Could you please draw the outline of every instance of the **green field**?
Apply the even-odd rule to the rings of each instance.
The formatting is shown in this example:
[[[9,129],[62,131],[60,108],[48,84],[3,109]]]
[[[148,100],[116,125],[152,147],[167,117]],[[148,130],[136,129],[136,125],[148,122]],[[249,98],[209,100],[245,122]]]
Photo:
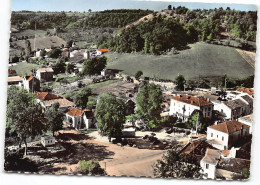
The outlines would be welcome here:
[[[8,67],[11,69],[17,70],[15,71],[19,74],[18,75],[22,77],[26,75],[27,74],[31,74],[31,70],[33,69],[37,69],[41,67],[40,65],[34,64],[23,62],[21,63],[19,63],[16,65]]]
[[[122,72],[126,74],[133,75],[139,70],[142,70],[145,76],[153,78],[166,79],[174,80],[178,74],[184,75],[187,80],[197,79],[200,77],[205,78],[203,77],[213,78],[226,75],[227,74],[229,78],[242,78],[247,77],[254,74],[254,70],[241,56],[234,48],[204,43],[199,41],[198,43],[189,45],[192,48],[185,50],[179,52],[181,53],[174,55],[164,55],[158,56],[141,54],[137,54],[115,53],[111,52],[106,54],[108,58],[108,64],[107,68],[123,70]]]

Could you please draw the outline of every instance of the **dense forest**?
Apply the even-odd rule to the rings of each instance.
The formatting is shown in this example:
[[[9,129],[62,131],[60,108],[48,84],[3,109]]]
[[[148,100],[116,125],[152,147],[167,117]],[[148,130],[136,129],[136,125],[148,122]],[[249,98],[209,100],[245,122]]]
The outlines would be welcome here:
[[[122,31],[120,35],[114,37],[100,45],[100,47],[108,47],[116,51],[121,52],[139,52],[141,51],[145,53],[149,53],[158,55],[162,51],[164,51],[170,48],[174,47],[178,49],[181,49],[186,46],[188,42],[194,41],[197,37],[196,31],[191,28],[187,28],[185,27],[174,19],[164,19],[160,17],[155,17],[152,21],[146,22]]]
[[[213,42],[216,44],[221,44],[246,49],[255,50],[248,43],[248,41],[256,41],[256,31],[257,13],[250,11],[247,12],[243,11],[232,10],[228,7],[225,11],[223,8],[206,10],[197,9],[195,10],[190,10],[184,7],[179,6],[179,7],[158,12],[153,12],[153,18],[147,21],[141,21],[136,25],[132,25],[127,28],[123,29],[121,33],[106,41],[99,43],[99,47],[108,47],[119,52],[140,52],[155,54],[160,54],[172,48],[180,49],[184,48],[189,43],[197,41],[206,41]],[[230,39],[224,42],[220,41],[226,38]],[[182,21],[179,17],[183,17]],[[230,40],[234,40],[232,43]]]

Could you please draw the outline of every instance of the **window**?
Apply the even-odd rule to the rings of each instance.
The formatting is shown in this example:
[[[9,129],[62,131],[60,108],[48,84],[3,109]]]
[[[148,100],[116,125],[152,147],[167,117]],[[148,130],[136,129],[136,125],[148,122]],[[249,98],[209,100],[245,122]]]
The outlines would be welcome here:
[[[210,116],[210,112],[208,112],[208,118]]]
[[[213,133],[211,133],[211,137],[213,137]]]
[[[218,139],[218,134],[217,137]]]
[[[224,150],[228,149],[226,148],[228,147],[224,146]]]
[[[222,141],[224,141],[224,137],[222,135]]]
[[[221,109],[222,114],[223,113],[223,109]]]
[[[206,164],[206,169],[209,169],[209,164]]]

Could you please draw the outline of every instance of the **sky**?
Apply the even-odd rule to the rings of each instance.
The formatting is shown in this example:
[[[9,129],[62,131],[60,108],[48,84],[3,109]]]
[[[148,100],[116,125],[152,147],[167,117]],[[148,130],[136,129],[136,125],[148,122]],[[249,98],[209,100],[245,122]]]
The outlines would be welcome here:
[[[224,8],[229,7],[232,9],[247,11],[251,10],[252,11],[256,11],[257,9],[256,5],[234,4],[206,3],[182,2],[178,2],[170,1],[172,2],[158,1],[131,0],[12,0],[12,10],[15,11],[25,10],[38,11],[82,11],[80,12],[87,11],[90,9],[93,11],[100,11],[110,9],[149,9],[157,11],[161,10],[166,9],[169,4],[176,7],[179,6],[184,6],[190,9],[212,9],[222,7]]]

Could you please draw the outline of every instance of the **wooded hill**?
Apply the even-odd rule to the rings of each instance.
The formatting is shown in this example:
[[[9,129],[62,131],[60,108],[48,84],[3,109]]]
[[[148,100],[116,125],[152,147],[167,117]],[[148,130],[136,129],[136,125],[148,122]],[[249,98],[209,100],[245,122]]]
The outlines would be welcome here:
[[[108,47],[119,52],[138,52],[149,53],[158,55],[170,50],[173,47],[178,50],[186,47],[190,43],[198,41],[204,41],[211,42],[215,44],[225,45],[250,50],[256,50],[247,41],[256,41],[257,17],[257,12],[253,11],[239,11],[228,8],[225,11],[223,8],[206,10],[197,9],[195,10],[190,10],[184,7],[179,6],[179,7],[167,10],[163,10],[162,12],[155,12],[143,17],[140,19],[126,26],[120,30],[119,34],[109,40],[99,44],[100,47]],[[222,42],[226,37],[229,40]],[[234,40],[232,43],[229,39]]]

